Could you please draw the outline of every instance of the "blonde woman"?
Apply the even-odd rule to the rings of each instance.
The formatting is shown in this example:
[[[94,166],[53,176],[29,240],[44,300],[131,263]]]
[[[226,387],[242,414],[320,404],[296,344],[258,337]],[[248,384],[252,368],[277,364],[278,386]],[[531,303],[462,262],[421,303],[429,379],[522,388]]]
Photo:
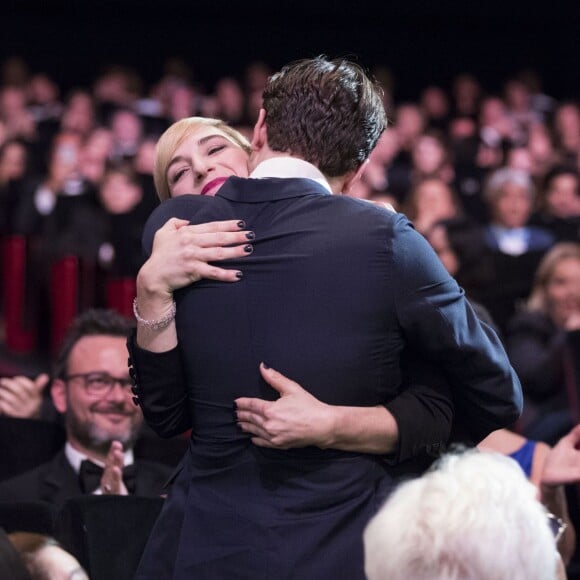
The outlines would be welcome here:
[[[522,419],[522,427],[526,436],[553,444],[580,420],[578,395],[580,387],[580,243],[561,243],[553,247],[543,258],[536,272],[531,294],[525,309],[514,316],[509,326],[507,336],[507,347],[510,358],[522,382],[526,402]]]

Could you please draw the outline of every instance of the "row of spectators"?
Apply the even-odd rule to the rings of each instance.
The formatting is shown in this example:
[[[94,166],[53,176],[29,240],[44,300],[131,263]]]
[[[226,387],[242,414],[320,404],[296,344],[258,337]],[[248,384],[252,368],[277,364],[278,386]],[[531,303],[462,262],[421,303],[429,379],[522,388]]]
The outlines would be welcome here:
[[[507,79],[501,93],[489,93],[472,74],[457,75],[451,86],[427,86],[414,102],[398,102],[391,90],[391,80],[384,70],[377,70],[390,120],[353,195],[372,200],[386,200],[409,216],[474,302],[484,307],[508,343],[514,336],[524,341],[512,353],[528,394],[543,399],[548,391],[558,392],[560,403],[549,410],[561,412],[572,396],[562,397],[563,368],[558,355],[567,338],[580,330],[580,281],[575,276],[580,238],[580,106],[576,100],[559,101],[542,92],[539,79],[530,72]],[[64,92],[48,74],[32,72],[23,60],[15,58],[3,62],[0,80],[0,234],[5,238],[18,234],[28,241],[26,306],[41,327],[47,324],[50,265],[66,256],[74,255],[93,272],[85,306],[104,306],[103,280],[107,278],[133,279],[142,261],[140,238],[144,222],[157,203],[152,177],[155,142],[163,130],[177,119],[194,115],[221,117],[248,135],[259,109],[262,88],[270,70],[260,61],[249,65],[243,80],[225,76],[210,89],[192,80],[194,74],[184,61],[169,60],[164,73],[155,85],[146,88],[136,72],[119,65],[97,74],[92,85]],[[549,317],[545,324],[530,323],[524,308],[533,288],[535,310]],[[559,300],[550,285],[555,275],[566,288]],[[560,432],[533,434],[553,444],[568,428]],[[547,252],[555,248],[556,253],[538,270]],[[546,357],[529,356],[535,344]],[[41,331],[38,348],[47,347]]]
[[[468,294],[483,318],[498,329],[525,389],[526,404],[521,423],[515,426],[529,439],[554,445],[580,421],[580,106],[577,101],[559,101],[543,93],[538,79],[528,73],[508,79],[501,93],[489,93],[473,75],[458,75],[450,86],[427,86],[414,102],[398,102],[385,71],[375,71],[383,87],[390,121],[353,195],[375,201],[387,201],[409,216]],[[152,180],[155,142],[163,130],[178,119],[194,115],[220,117],[249,136],[260,105],[262,86],[270,71],[264,63],[252,63],[241,80],[226,76],[209,89],[196,81],[185,62],[169,61],[162,77],[148,88],[134,71],[117,65],[100,73],[91,85],[64,92],[49,74],[33,72],[20,58],[4,61],[0,79],[0,235],[5,242],[17,235],[26,241],[27,288],[23,315],[45,330],[53,315],[49,294],[51,266],[72,255],[83,264],[93,288],[82,285],[83,307],[103,306],[105,279],[133,279],[142,263],[140,239],[145,220],[158,202]],[[577,496],[569,485],[570,509],[576,529],[580,521]],[[35,349],[47,349],[47,339],[41,334]],[[5,294],[9,278],[4,274],[0,292]]]

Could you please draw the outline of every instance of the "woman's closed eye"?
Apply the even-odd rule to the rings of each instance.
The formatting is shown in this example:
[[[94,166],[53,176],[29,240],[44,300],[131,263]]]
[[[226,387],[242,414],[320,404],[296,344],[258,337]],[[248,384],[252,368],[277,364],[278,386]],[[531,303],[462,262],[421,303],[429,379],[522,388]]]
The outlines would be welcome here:
[[[182,167],[184,168],[179,168],[174,171],[171,176],[170,181],[172,185],[176,183],[186,174],[189,169],[188,167]]]
[[[219,144],[221,145],[216,145],[212,147],[208,150],[208,154],[211,155],[212,155],[221,151],[224,149],[225,149],[226,145],[224,144]]]

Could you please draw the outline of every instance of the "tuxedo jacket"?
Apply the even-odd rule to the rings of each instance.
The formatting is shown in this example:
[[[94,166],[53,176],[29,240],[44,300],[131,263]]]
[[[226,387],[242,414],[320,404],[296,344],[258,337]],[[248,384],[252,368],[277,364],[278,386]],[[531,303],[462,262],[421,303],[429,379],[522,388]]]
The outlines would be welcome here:
[[[42,501],[61,506],[67,499],[84,494],[79,481],[79,477],[70,464],[63,450],[56,454],[52,460],[24,473],[0,483],[0,498],[4,501]],[[164,465],[146,461],[136,460],[136,490],[134,495],[141,496],[158,496],[163,492],[163,488],[171,472],[171,468]]]
[[[251,356],[257,366],[262,359],[308,388],[309,374],[317,382],[316,365],[326,365],[338,374],[343,356],[356,360],[351,377],[341,376],[341,384],[383,381],[374,394],[383,393],[375,401],[385,405],[398,421],[400,438],[397,460],[404,460],[420,452],[440,449],[448,439],[453,411],[455,430],[476,443],[491,431],[514,423],[521,411],[521,386],[496,335],[487,325],[479,323],[462,290],[441,265],[431,247],[405,217],[360,200],[330,195],[320,184],[309,179],[229,179],[215,198],[181,196],[162,204],[150,218],[144,234],[145,252],[150,252],[155,231],[170,217],[189,219],[193,223],[223,219],[245,219],[247,228],[256,231],[253,255],[217,266],[242,269],[245,279],[232,285],[205,280],[175,294],[179,305],[201,295],[212,299],[193,322],[185,305],[177,310],[181,344],[171,352],[156,354],[140,350],[132,337],[128,342],[137,382],[136,391],[149,425],[162,437],[170,437],[191,428],[195,411],[185,381],[206,366],[207,359],[191,363],[196,344],[188,343],[197,336],[202,359],[210,348],[208,335],[233,329],[236,334],[252,330],[251,340],[260,345],[261,354],[253,347],[240,352],[236,335],[224,336],[224,347],[211,354],[214,358]],[[375,346],[372,361],[364,356],[361,336],[348,337],[344,320],[347,313],[355,332],[363,333],[363,321],[356,322],[358,306],[369,303],[365,316],[377,323],[385,313],[387,300],[398,311],[391,320],[393,343]],[[279,296],[273,296],[273,283],[252,282],[253,273],[275,280]],[[254,394],[270,399],[274,395],[252,374],[259,387]],[[390,357],[392,376],[378,376],[386,369],[371,369],[371,363],[386,365]],[[274,360],[280,356],[293,358],[291,365]],[[233,318],[226,318],[224,297]],[[310,358],[310,368],[307,373],[303,363]],[[378,340],[386,322],[381,329],[374,328]],[[223,364],[221,373],[232,368]],[[245,304],[246,312],[242,315],[240,305]]]
[[[408,395],[402,376],[403,349],[412,347],[416,360],[439,367],[449,383],[455,411],[479,434],[512,424],[522,411],[521,387],[496,334],[479,320],[456,282],[449,275],[430,246],[405,217],[361,200],[331,195],[319,183],[308,179],[240,179],[231,177],[215,197],[182,196],[169,200],[156,209],[145,228],[145,247],[150,250],[155,232],[172,216],[197,224],[218,220],[243,220],[256,235],[251,255],[219,265],[243,271],[243,278],[234,284],[205,280],[175,292],[181,385],[168,388],[167,381],[154,382],[133,352],[138,396],[149,424],[179,424],[184,417],[192,427],[190,448],[183,459],[139,567],[137,578],[230,578],[243,571],[246,578],[363,578],[362,531],[397,480],[387,458],[312,447],[283,450],[257,448],[237,424],[233,403],[240,395],[275,400],[278,395],[261,377],[258,367],[262,361],[300,383],[320,400],[331,405],[364,406],[388,405]],[[416,413],[414,428],[424,437],[422,419],[434,410],[437,402],[417,398],[428,410]],[[168,375],[177,376],[172,367],[166,369]]]

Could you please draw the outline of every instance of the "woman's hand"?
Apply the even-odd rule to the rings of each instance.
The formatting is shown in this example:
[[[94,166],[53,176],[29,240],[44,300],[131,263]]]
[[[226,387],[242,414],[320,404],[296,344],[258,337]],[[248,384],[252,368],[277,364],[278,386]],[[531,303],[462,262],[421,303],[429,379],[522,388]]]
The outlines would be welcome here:
[[[253,238],[253,233],[240,229],[240,222],[236,220],[213,222],[205,224],[192,225],[186,220],[171,218],[156,232],[151,255],[141,268],[137,278],[138,294],[167,296],[169,298],[174,290],[184,287],[203,278],[232,282],[237,281],[242,277],[238,270],[219,268],[208,263],[246,256],[251,253],[252,247],[249,243]],[[140,311],[146,312],[140,295],[139,302]]]
[[[209,264],[209,262],[220,261],[249,255],[254,249],[250,242],[254,238],[254,234],[246,230],[244,222],[237,220],[222,221],[190,226],[187,220],[171,218],[155,234],[151,255],[141,268],[137,276],[136,287],[136,304],[140,317],[149,321],[163,320],[173,308],[173,292],[203,278],[231,282],[239,281],[242,275],[239,270],[222,268]],[[164,352],[174,347],[177,343],[176,326],[173,322],[158,329],[145,328],[142,324],[137,327],[137,344],[142,348],[155,352]]]

